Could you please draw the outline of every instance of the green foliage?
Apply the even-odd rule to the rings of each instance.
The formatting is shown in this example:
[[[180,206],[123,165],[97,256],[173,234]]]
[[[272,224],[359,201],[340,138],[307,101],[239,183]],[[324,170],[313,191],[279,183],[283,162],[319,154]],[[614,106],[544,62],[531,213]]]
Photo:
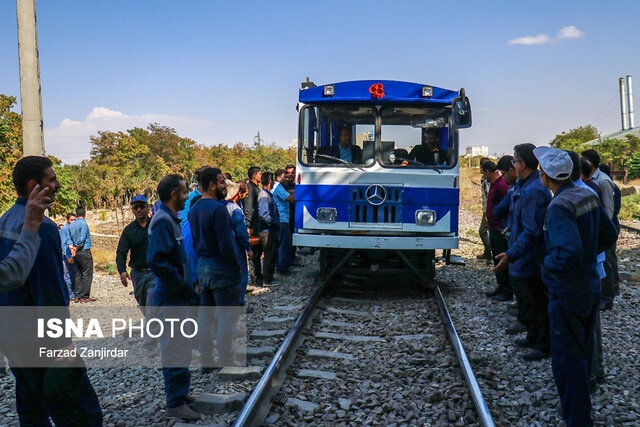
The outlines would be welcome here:
[[[640,219],[640,194],[633,194],[633,195],[622,197],[621,209],[618,218],[621,220],[627,220]]]
[[[22,156],[23,145],[21,116],[17,113],[11,110],[16,103],[16,97],[10,97],[0,94],[0,212],[9,208],[13,203],[16,196],[12,180],[12,171],[15,164]]]
[[[126,204],[134,194],[143,194],[153,200],[158,181],[168,173],[181,174],[187,182],[191,182],[196,168],[204,165],[215,166],[231,174],[234,180],[246,179],[247,168],[259,165],[263,170],[272,172],[289,164],[295,164],[295,149],[284,149],[273,144],[265,145],[254,143],[251,147],[239,141],[231,147],[221,144],[210,147],[196,144],[193,140],[179,136],[173,128],[153,123],[144,128],[135,128],[122,132],[104,130],[90,137],[92,147],[89,160],[84,160],[78,165],[63,165],[59,159],[51,157],[61,187],[51,208],[53,216],[74,210],[79,204],[89,208],[112,208]],[[16,104],[16,98],[0,95],[0,212],[10,207],[15,197],[11,176],[14,163],[22,157],[22,125],[20,115],[10,110]]]
[[[628,178],[633,179],[640,178],[640,152],[636,152],[629,156],[625,164],[628,171]]]
[[[104,264],[104,269],[107,274],[111,275],[115,275],[117,272],[117,267],[115,263],[111,262]]]
[[[79,197],[78,193],[74,189],[72,185],[73,178],[71,170],[69,168],[61,166],[62,162],[53,156],[49,156],[53,163],[54,168],[56,172],[56,176],[61,186],[61,187],[56,194],[55,200],[51,205],[50,212],[53,216],[66,214],[66,213],[75,211]]]
[[[210,147],[206,147],[198,145],[195,150],[196,168],[205,165],[219,168],[224,172],[230,173],[235,181],[247,179],[247,170],[252,166],[257,166],[261,167],[263,171],[275,172],[277,169],[282,168],[289,164],[295,164],[295,159],[296,151],[294,148],[284,149],[273,144],[265,145],[255,143],[250,147],[239,141],[232,147],[221,144]]]
[[[572,150],[578,152],[583,151],[584,143],[598,138],[600,137],[599,131],[592,125],[585,125],[557,135],[549,144],[551,147],[566,150]]]

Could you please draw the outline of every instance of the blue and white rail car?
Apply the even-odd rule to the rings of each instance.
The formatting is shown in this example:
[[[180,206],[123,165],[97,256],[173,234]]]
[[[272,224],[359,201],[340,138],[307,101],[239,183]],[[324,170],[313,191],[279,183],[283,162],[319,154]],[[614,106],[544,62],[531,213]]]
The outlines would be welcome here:
[[[456,91],[415,83],[381,80],[346,82],[317,86],[311,82],[303,83],[299,96],[299,122],[294,245],[321,248],[321,268],[332,275],[342,266],[377,272],[389,267],[411,272],[423,278],[434,278],[435,249],[449,250],[458,247],[459,169],[458,162],[458,129],[471,126],[471,109],[463,89]]]

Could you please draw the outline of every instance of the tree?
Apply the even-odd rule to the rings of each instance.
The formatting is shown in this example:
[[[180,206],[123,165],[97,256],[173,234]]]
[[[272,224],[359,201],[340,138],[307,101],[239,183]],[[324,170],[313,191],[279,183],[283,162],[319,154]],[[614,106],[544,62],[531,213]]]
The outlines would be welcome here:
[[[582,151],[584,143],[599,138],[600,134],[596,127],[592,125],[585,125],[557,135],[555,137],[549,144],[551,147],[565,150],[572,150],[578,152]]]
[[[16,195],[12,180],[12,171],[15,164],[22,156],[23,146],[21,115],[11,110],[16,103],[16,98],[0,94],[0,212],[6,210],[12,205]]]

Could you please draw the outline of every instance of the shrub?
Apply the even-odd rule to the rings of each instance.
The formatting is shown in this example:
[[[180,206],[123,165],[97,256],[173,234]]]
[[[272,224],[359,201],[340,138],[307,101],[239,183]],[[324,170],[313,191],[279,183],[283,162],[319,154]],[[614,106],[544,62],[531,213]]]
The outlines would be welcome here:
[[[619,216],[619,220],[628,220],[640,219],[640,194],[635,194],[621,198],[622,202],[621,209]]]

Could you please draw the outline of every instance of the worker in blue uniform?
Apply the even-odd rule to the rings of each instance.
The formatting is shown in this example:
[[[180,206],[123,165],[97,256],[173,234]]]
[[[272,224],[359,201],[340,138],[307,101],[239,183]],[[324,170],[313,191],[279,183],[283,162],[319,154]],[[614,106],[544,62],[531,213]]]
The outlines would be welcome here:
[[[149,225],[149,239],[147,253],[147,261],[152,272],[157,278],[156,285],[152,301],[160,318],[188,318],[190,313],[189,305],[199,298],[191,284],[190,270],[182,236],[177,212],[183,209],[187,196],[187,189],[184,181],[180,175],[167,175],[159,182],[157,190],[162,203]],[[170,337],[165,327],[165,333],[160,336],[160,346],[166,397],[167,415],[185,420],[197,420],[201,416],[187,405],[187,401],[191,377],[189,369],[192,346],[191,340],[179,332]]]
[[[550,319],[552,368],[563,411],[563,417],[568,426],[592,426],[590,414],[591,407],[589,385],[594,338],[594,327],[600,299],[600,280],[597,269],[597,254],[615,243],[616,230],[596,196],[585,188],[575,186],[571,180],[573,164],[568,152],[548,147],[537,147],[534,151],[541,168],[540,179],[544,186],[552,191],[554,196],[547,209],[544,225],[545,246],[547,253],[541,265],[542,278],[549,291],[550,299],[548,310]]]
[[[34,263],[22,287],[0,294],[0,351],[7,357],[16,382],[16,404],[20,425],[29,426],[50,426],[50,418],[58,426],[102,426],[102,412],[95,392],[89,380],[82,358],[72,356],[46,360],[38,357],[37,348],[41,346],[58,350],[72,350],[73,344],[70,338],[63,337],[50,340],[38,338],[36,323],[31,316],[38,315],[26,307],[48,307],[48,312],[55,311],[54,317],[68,317],[69,293],[64,279],[60,236],[56,224],[45,216],[37,231],[40,242]],[[0,259],[4,259],[16,244],[25,223],[25,214],[28,210],[26,199],[37,185],[51,189],[51,203],[60,187],[50,158],[37,156],[27,156],[17,162],[13,171],[13,180],[18,196],[16,202],[0,219]],[[10,310],[11,307],[24,307],[23,311]]]
[[[494,267],[494,271],[500,271],[508,267],[513,291],[516,295],[520,316],[527,329],[527,337],[514,340],[517,346],[534,349],[522,356],[524,360],[533,361],[549,357],[549,328],[547,308],[548,298],[544,284],[540,277],[540,265],[544,252],[544,239],[542,227],[546,210],[551,198],[550,192],[541,185],[537,159],[533,153],[535,145],[526,143],[514,146],[513,166],[519,181],[518,188],[512,192],[511,203],[507,225],[510,234],[508,251],[498,254],[499,263]]]

